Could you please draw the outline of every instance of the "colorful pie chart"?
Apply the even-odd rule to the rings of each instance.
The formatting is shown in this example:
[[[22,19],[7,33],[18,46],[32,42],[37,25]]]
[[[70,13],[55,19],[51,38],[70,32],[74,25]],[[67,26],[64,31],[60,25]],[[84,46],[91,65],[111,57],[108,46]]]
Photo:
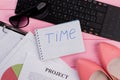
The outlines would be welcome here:
[[[23,65],[22,64],[18,64],[16,65],[15,65],[7,69],[2,76],[1,80],[18,80],[19,75]]]

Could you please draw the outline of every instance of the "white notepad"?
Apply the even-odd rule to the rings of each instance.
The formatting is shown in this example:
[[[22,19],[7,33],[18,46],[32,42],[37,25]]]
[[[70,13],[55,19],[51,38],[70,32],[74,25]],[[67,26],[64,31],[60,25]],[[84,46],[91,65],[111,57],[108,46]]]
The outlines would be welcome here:
[[[44,60],[56,58],[63,56],[72,54],[77,53],[83,52],[85,51],[84,47],[82,34],[81,31],[80,22],[78,20],[74,20],[76,21],[73,21],[57,25],[45,28],[35,30],[36,39],[38,47],[40,58],[42,60]]]

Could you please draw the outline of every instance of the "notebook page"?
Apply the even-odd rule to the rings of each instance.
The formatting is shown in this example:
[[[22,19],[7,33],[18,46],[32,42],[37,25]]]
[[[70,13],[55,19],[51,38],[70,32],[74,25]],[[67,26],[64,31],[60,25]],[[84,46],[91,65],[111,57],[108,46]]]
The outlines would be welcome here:
[[[80,53],[85,51],[83,40],[82,34],[80,26],[80,22],[77,20],[69,22],[56,25],[52,26],[46,28],[38,29],[35,31],[36,37],[36,39],[38,47],[40,58],[41,60],[45,60],[57,58],[63,56],[69,55],[71,54]]]

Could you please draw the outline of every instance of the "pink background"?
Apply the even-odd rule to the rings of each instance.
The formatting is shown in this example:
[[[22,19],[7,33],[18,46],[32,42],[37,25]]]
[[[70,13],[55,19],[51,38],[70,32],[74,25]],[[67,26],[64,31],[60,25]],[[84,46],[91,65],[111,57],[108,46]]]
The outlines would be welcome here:
[[[75,64],[75,60],[79,58],[86,58],[92,61],[94,61],[99,64],[99,56],[97,56],[98,53],[97,48],[97,44],[100,42],[107,42],[115,45],[119,47],[120,47],[120,43],[118,42],[113,41],[106,39],[95,36],[89,34],[83,33],[84,42],[86,50],[86,52],[82,53],[77,53],[77,54],[64,57],[61,58],[72,67],[76,66],[73,64]],[[8,22],[10,16],[14,15],[14,8],[15,10],[17,0],[0,0],[0,21],[3,21],[9,24],[9,20]],[[30,20],[30,24],[26,27],[23,29],[27,31],[32,31],[32,33],[34,29],[39,28],[48,27],[46,26],[54,25],[46,22],[45,22],[37,20],[31,18]],[[120,6],[120,0],[99,0],[99,1],[114,5],[119,6]]]

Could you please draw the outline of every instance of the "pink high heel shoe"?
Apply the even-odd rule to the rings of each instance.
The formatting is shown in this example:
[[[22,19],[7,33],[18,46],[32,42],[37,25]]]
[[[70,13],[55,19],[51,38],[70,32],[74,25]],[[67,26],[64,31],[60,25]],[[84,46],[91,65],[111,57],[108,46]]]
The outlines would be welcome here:
[[[107,43],[103,42],[104,43],[101,43],[98,45],[99,55],[100,60],[103,67],[110,75],[118,79],[120,79],[120,49],[115,46],[111,45]]]
[[[77,60],[76,64],[76,68],[79,76],[80,78],[80,80],[112,80],[107,74],[100,66],[95,63],[85,59],[81,59]]]

